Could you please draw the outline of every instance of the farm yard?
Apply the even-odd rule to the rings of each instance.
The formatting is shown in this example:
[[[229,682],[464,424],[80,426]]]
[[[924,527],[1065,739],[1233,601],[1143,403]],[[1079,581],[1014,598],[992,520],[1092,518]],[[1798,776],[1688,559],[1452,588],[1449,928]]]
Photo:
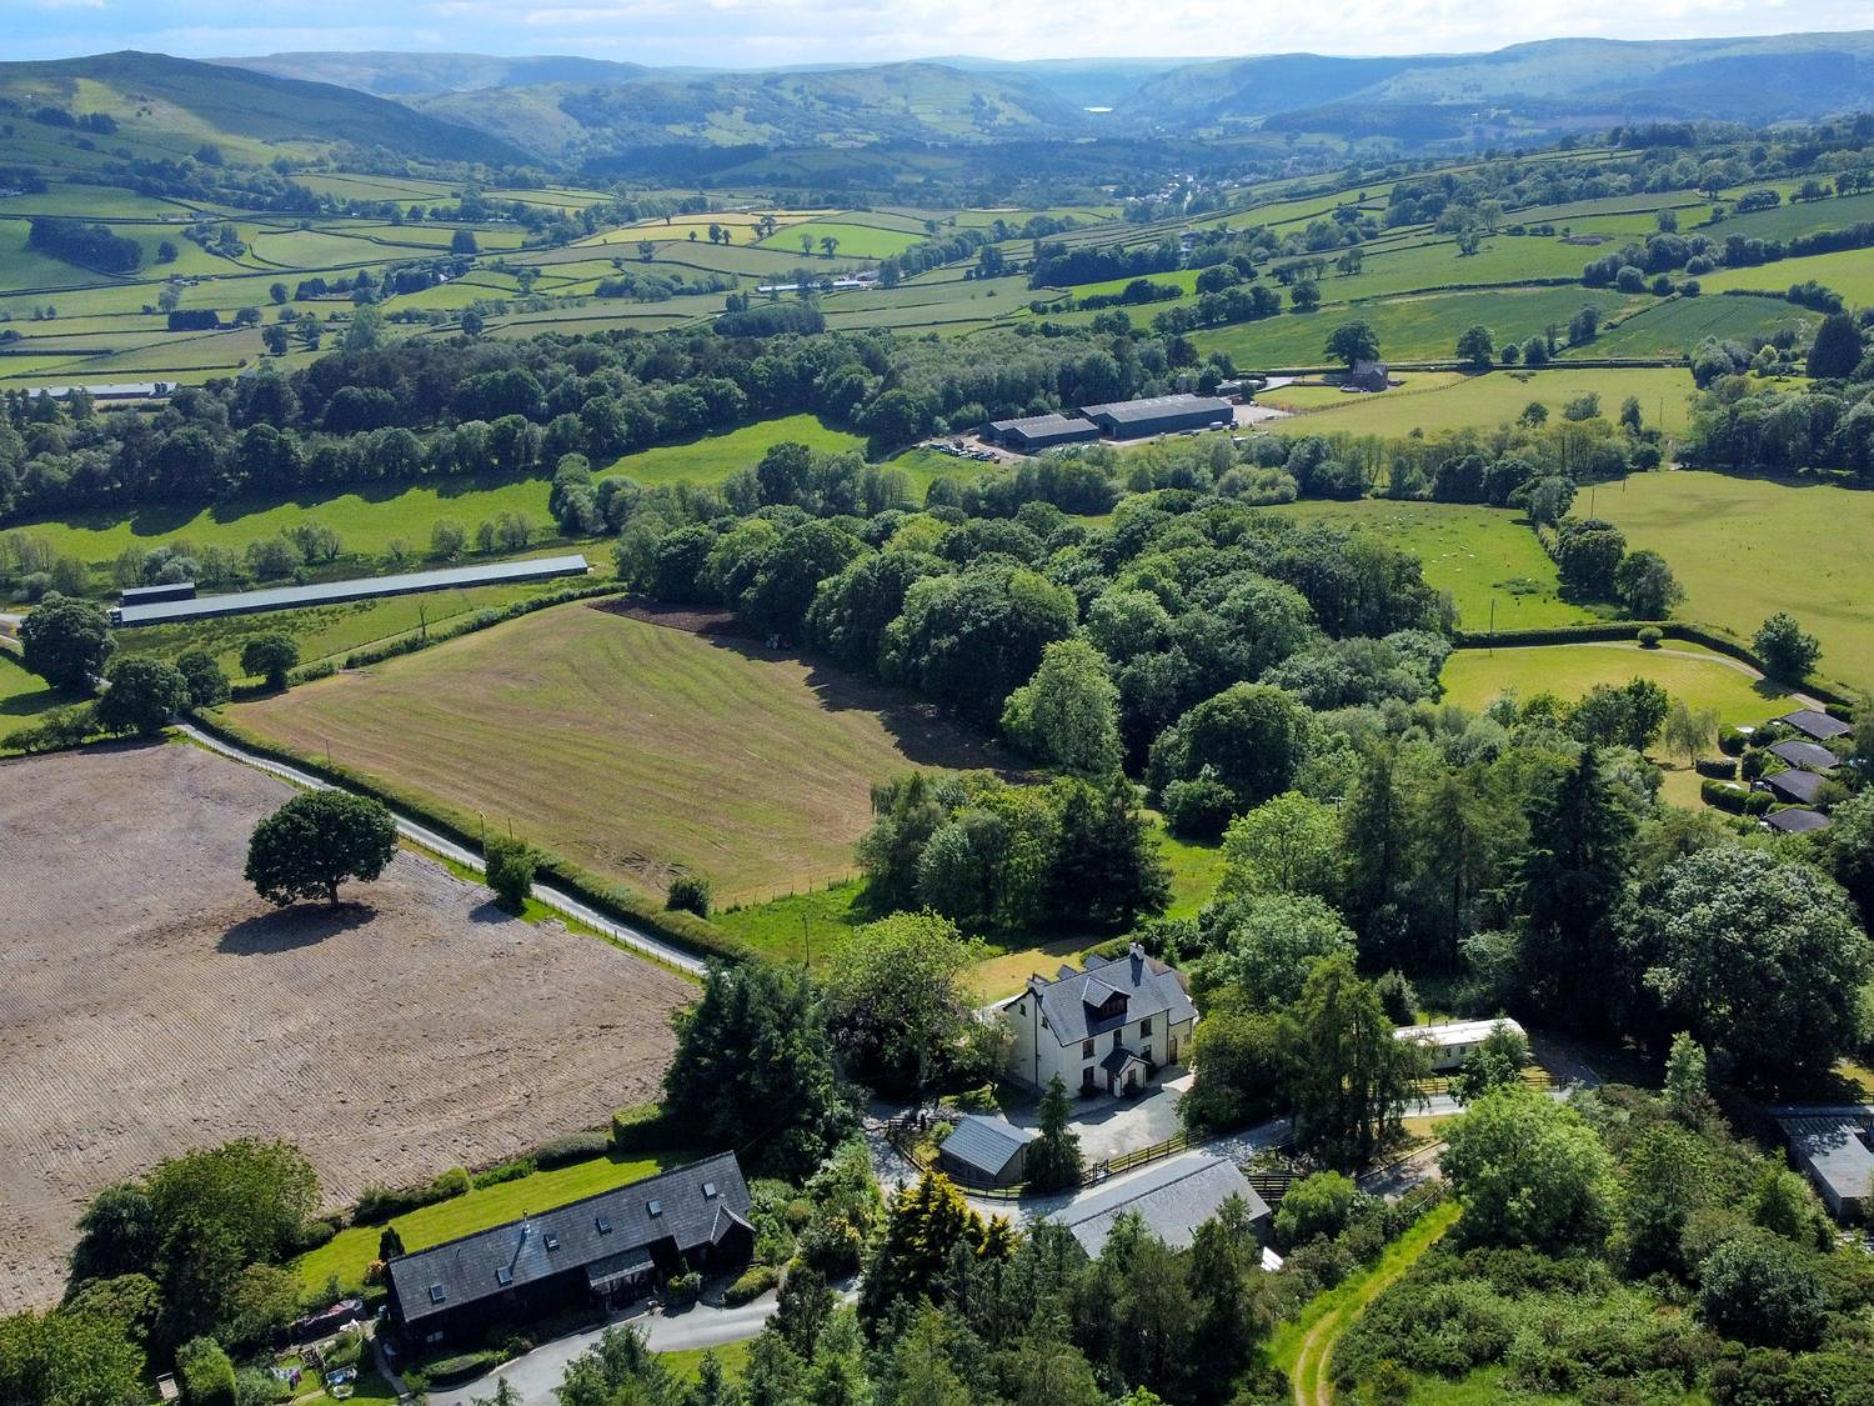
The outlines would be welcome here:
[[[268,741],[331,757],[396,793],[418,794],[471,834],[479,813],[611,881],[628,883],[661,901],[670,877],[683,870],[709,876],[721,903],[753,900],[820,884],[852,873],[852,846],[869,822],[869,787],[912,766],[980,768],[999,759],[981,740],[894,691],[748,643],[655,624],[586,605],[558,607],[359,672],[328,679],[227,710],[236,723]]]
[[[433,862],[401,854],[380,882],[347,891],[341,908],[270,909],[240,878],[249,829],[292,792],[264,775],[181,744],[140,746],[0,763],[0,956],[9,974],[0,1002],[0,1227],[12,1248],[0,1311],[57,1300],[78,1207],[101,1186],[140,1173],[164,1156],[244,1135],[295,1140],[319,1169],[325,1203],[343,1207],[371,1183],[395,1185],[521,1153],[550,1136],[602,1123],[614,1107],[652,1095],[672,1045],[665,1017],[693,994],[687,981],[595,939],[507,917]]]

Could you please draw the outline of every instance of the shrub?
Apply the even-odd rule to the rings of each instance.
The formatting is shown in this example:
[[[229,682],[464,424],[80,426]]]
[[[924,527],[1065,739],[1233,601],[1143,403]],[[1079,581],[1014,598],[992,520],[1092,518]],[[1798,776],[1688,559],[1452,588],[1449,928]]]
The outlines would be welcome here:
[[[582,1161],[604,1154],[611,1145],[611,1136],[608,1132],[594,1129],[565,1135],[546,1141],[534,1150],[531,1160],[541,1169],[549,1169],[578,1161]]]
[[[1746,813],[1746,804],[1753,793],[1746,787],[1736,783],[1710,779],[1701,782],[1701,798],[1708,805],[1737,814]]]
[[[1301,1179],[1288,1188],[1274,1219],[1276,1233],[1283,1246],[1294,1246],[1321,1236],[1336,1236],[1347,1227],[1361,1197],[1359,1190],[1350,1178],[1336,1172],[1321,1172]]]
[[[673,1132],[667,1120],[662,1103],[648,1102],[617,1110],[612,1117],[610,1140],[611,1151],[622,1154],[649,1152],[669,1145],[673,1139]]]
[[[406,1387],[420,1396],[429,1388],[447,1386],[467,1381],[500,1362],[501,1354],[493,1350],[482,1350],[453,1355],[432,1362],[420,1373],[403,1373]]]
[[[472,1177],[473,1187],[479,1189],[521,1179],[537,1170],[535,1161],[531,1158],[520,1158],[505,1162],[476,1173]]]
[[[748,1303],[777,1286],[780,1272],[772,1265],[750,1265],[724,1292],[724,1304],[733,1307]]]
[[[1736,1238],[1719,1246],[1700,1266],[1700,1308],[1705,1318],[1720,1332],[1758,1345],[1797,1349],[1813,1346],[1820,1337],[1828,1312],[1828,1296],[1821,1280],[1800,1250],[1772,1235]]]
[[[508,837],[496,835],[488,838],[484,846],[484,875],[489,888],[494,892],[502,905],[512,911],[520,911],[530,895],[539,859],[534,850],[524,842]]]
[[[1215,841],[1221,836],[1239,807],[1233,790],[1212,774],[1200,774],[1196,779],[1172,781],[1164,789],[1162,808],[1170,831],[1181,838]]]
[[[706,919],[710,910],[711,886],[706,876],[693,874],[679,874],[671,880],[667,893],[665,909],[675,911],[687,911]]]
[[[220,1345],[212,1338],[198,1337],[182,1345],[176,1352],[176,1367],[187,1406],[236,1406],[236,1374],[232,1363]]]
[[[700,1296],[702,1288],[702,1275],[694,1270],[673,1276],[668,1282],[666,1289],[666,1299],[673,1304],[685,1304],[694,1302]]]
[[[453,1167],[439,1174],[431,1183],[432,1200],[444,1200],[465,1194],[473,1187],[470,1175],[466,1169],[461,1167]]]
[[[1720,729],[1718,736],[1718,745],[1721,751],[1729,756],[1735,757],[1742,754],[1749,742],[1748,736],[1736,727],[1728,725]]]
[[[1663,639],[1663,633],[1658,627],[1649,625],[1641,628],[1637,633],[1637,640],[1641,647],[1647,649],[1658,649]]]
[[[1728,758],[1700,758],[1695,763],[1695,769],[1700,776],[1722,780],[1734,780],[1738,772],[1738,765],[1736,761]]]

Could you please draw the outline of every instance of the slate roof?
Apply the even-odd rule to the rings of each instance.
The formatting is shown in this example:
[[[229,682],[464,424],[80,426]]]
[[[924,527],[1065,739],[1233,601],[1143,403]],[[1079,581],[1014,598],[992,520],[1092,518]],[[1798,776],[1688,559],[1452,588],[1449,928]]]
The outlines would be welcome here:
[[[1235,413],[1228,402],[1216,397],[1204,397],[1184,393],[1119,402],[1092,405],[1080,407],[1082,414],[1091,417],[1105,415],[1122,424],[1204,412],[1214,413],[1215,417],[1228,421]]]
[[[1772,828],[1784,833],[1804,833],[1828,828],[1830,822],[1827,816],[1812,809],[1795,807],[1769,813],[1765,818],[1765,823]]]
[[[1874,1194],[1874,1147],[1870,1147],[1870,1137],[1874,1137],[1874,1105],[1804,1106],[1770,1109],[1783,1129],[1798,1160],[1827,1188],[1835,1207],[1845,1201],[1860,1202]]]
[[[1195,1009],[1177,973],[1167,965],[1146,956],[1135,946],[1128,955],[1109,961],[1090,955],[1082,971],[1064,967],[1054,983],[1032,976],[1026,995],[1038,1000],[1048,1028],[1063,1047],[1138,1021],[1162,1016],[1172,1025],[1195,1018]],[[1125,997],[1123,1011],[1106,1017],[1095,1013],[1117,992]]]
[[[1838,765],[1840,760],[1835,753],[1815,742],[1804,740],[1790,739],[1772,745],[1768,750],[1791,766],[1814,772],[1826,771]]]
[[[1098,427],[1088,420],[1077,416],[1072,417],[1053,412],[1040,415],[993,421],[989,427],[999,435],[1006,435],[1012,432],[1031,438],[1067,433],[1098,434]]]
[[[1761,778],[1763,783],[1779,795],[1796,802],[1811,804],[1819,798],[1826,778],[1809,771],[1793,768]]]
[[[940,1147],[943,1156],[953,1158],[992,1177],[999,1175],[1026,1144],[1039,1135],[1035,1131],[1016,1127],[1003,1119],[972,1114],[962,1117]]]
[[[649,1260],[648,1247],[669,1239],[680,1254],[717,1242],[736,1224],[748,1226],[750,1195],[734,1153],[726,1153],[394,1259],[387,1266],[404,1322],[413,1323],[488,1296],[582,1268],[600,1277]]]
[[[1394,1033],[1396,1039],[1420,1041],[1435,1049],[1462,1044],[1482,1043],[1499,1024],[1514,1034],[1527,1036],[1517,1021],[1503,1017],[1495,1019],[1454,1022],[1439,1024],[1405,1026],[1397,1028]]]
[[[1776,719],[1818,741],[1826,742],[1847,734],[1852,730],[1848,724],[1821,711],[1806,708],[1795,710]]]
[[[1231,1195],[1242,1197],[1253,1220],[1268,1218],[1270,1209],[1234,1164],[1223,1158],[1196,1152],[1182,1156],[1069,1205],[1049,1219],[1068,1228],[1089,1256],[1098,1256],[1120,1214],[1138,1213],[1148,1230],[1173,1248],[1189,1247],[1197,1227],[1212,1217]]]

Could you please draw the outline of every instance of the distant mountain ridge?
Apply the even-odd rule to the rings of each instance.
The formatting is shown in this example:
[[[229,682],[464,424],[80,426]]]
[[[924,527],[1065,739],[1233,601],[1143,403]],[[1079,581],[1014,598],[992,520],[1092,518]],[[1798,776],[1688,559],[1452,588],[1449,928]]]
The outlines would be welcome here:
[[[209,60],[218,65],[241,68],[285,78],[298,78],[333,84],[384,97],[400,99],[442,93],[501,87],[519,87],[555,83],[616,84],[648,76],[658,71],[636,63],[556,55],[510,58],[476,54],[384,51],[319,51]]]
[[[29,105],[49,105],[105,113],[128,131],[199,131],[204,141],[218,135],[266,141],[390,148],[412,158],[503,164],[525,161],[525,153],[487,132],[413,111],[408,106],[346,87],[137,51],[121,51],[75,59],[0,64],[0,97]]]

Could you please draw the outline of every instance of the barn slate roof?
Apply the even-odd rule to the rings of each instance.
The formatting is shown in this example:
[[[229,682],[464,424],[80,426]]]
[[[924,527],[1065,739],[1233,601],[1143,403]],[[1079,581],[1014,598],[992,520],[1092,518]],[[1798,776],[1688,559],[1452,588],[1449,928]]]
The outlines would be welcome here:
[[[1784,833],[1804,833],[1828,828],[1830,822],[1827,816],[1814,810],[1798,806],[1771,813],[1765,817],[1765,825]]]
[[[1081,413],[1089,417],[1107,416],[1119,423],[1130,423],[1207,412],[1227,421],[1233,417],[1234,411],[1229,403],[1219,398],[1181,393],[1119,402],[1080,406]]]
[[[1815,709],[1801,708],[1781,716],[1777,720],[1818,741],[1826,742],[1847,734],[1852,730],[1848,724],[1826,713]]]
[[[1189,1247],[1197,1227],[1214,1215],[1231,1195],[1241,1196],[1253,1221],[1269,1217],[1269,1208],[1235,1165],[1224,1158],[1206,1154],[1186,1154],[1069,1205],[1049,1218],[1069,1229],[1089,1256],[1098,1256],[1120,1214],[1137,1213],[1148,1230],[1173,1248]]]
[[[1816,742],[1794,739],[1790,739],[1772,745],[1768,750],[1791,766],[1814,772],[1825,771],[1839,765],[1839,758],[1834,752]]]
[[[724,1153],[649,1178],[395,1258],[387,1267],[405,1323],[413,1323],[489,1296],[582,1268],[599,1279],[648,1260],[648,1248],[668,1238],[680,1254],[719,1242],[736,1223],[748,1227],[750,1196],[735,1154]]]
[[[1815,802],[1820,796],[1826,779],[1816,773],[1795,768],[1762,777],[1764,784],[1779,795],[1793,801],[1808,804]]]
[[[991,1177],[999,1175],[1026,1144],[1037,1136],[1036,1131],[1019,1128],[1002,1119],[971,1114],[960,1118],[950,1136],[941,1145],[942,1155],[959,1161]]]

